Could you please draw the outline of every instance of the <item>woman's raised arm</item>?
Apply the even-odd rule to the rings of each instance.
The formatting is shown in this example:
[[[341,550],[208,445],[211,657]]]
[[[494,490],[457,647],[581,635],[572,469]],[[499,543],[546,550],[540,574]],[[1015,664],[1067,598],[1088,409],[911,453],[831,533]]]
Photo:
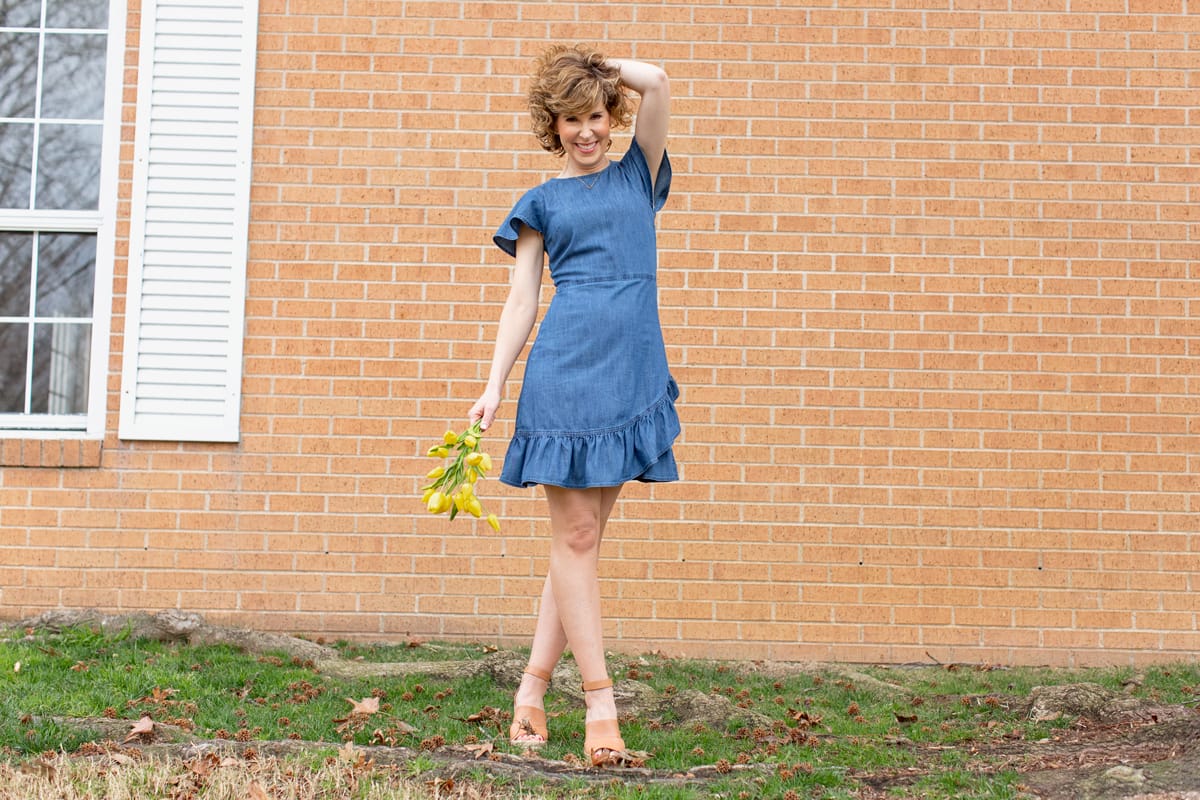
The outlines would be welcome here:
[[[666,147],[669,119],[669,108],[670,94],[668,76],[664,70],[648,63],[624,59],[610,59],[609,63],[618,66],[622,83],[641,96],[635,124],[634,135],[647,160],[652,181],[656,178]]]

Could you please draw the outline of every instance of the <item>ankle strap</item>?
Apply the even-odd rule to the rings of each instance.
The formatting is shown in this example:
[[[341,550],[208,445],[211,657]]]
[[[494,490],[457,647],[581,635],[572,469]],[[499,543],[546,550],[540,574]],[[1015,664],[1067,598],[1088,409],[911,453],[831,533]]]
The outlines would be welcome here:
[[[551,672],[539,668],[529,664],[524,670],[524,672],[540,679],[548,683],[551,679]]]
[[[593,681],[584,681],[582,684],[583,691],[586,692],[613,687],[613,682],[610,677]]]

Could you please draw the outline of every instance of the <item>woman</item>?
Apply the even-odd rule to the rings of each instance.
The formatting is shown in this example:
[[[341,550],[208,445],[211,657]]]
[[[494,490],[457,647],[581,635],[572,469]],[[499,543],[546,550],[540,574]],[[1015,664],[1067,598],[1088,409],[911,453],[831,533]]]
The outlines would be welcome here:
[[[678,480],[671,446],[680,429],[674,403],[679,391],[668,370],[658,315],[654,218],[668,195],[671,172],[665,148],[669,116],[668,76],[656,66],[630,60],[608,59],[590,48],[555,46],[538,60],[528,98],[534,130],[543,148],[564,158],[560,174],[525,193],[501,225],[493,241],[515,259],[510,290],[501,316],[487,388],[468,414],[485,429],[493,422],[506,378],[535,325],[545,257],[557,290],[529,355],[517,410],[515,432],[505,458],[500,481],[515,486],[542,485],[548,502],[552,534],[548,577],[544,583],[529,663],[517,693],[510,742],[530,748],[548,741],[543,699],[553,667],[568,644],[580,668],[587,708],[584,751],[594,766],[619,762],[624,748],[604,656],[597,565],[603,530],[624,482]],[[621,161],[610,161],[611,128],[627,126],[633,113],[626,88],[640,95],[633,140]]]

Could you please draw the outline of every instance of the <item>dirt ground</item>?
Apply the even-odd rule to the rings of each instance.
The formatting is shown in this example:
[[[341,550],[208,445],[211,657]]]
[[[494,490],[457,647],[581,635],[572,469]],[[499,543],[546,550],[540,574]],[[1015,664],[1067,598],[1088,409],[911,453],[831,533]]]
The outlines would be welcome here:
[[[1050,740],[1005,742],[985,749],[971,749],[971,763],[979,770],[1010,769],[1020,773],[1022,786],[1029,795],[1047,800],[1200,800],[1200,714],[1193,709],[1181,708],[1185,715],[1163,720],[1152,719],[1103,722],[1082,716],[1074,726],[1057,732]],[[858,776],[859,780],[876,790],[878,794],[864,793],[863,797],[874,799],[888,796],[888,790],[919,778],[920,771],[904,775],[879,774]],[[929,759],[938,758],[937,752],[929,752]]]
[[[1031,743],[1012,755],[1014,767],[1024,774],[1024,782],[1036,796],[1056,800],[1115,800],[1119,798],[1170,800],[1200,800],[1200,714],[1194,714],[1194,719],[1142,724],[1085,725],[1065,732],[1054,741],[1044,744]]]
[[[1027,796],[1052,800],[1200,800],[1200,713],[1185,707],[1158,707],[1180,712],[1166,712],[1169,718],[1099,722],[1084,718],[1045,741],[1016,740],[970,749],[965,769],[981,771],[1013,770],[1021,774],[1021,787]],[[635,785],[685,785],[701,794],[705,783],[726,776],[730,768],[698,767],[683,775],[676,771],[633,768],[614,770],[582,770],[578,764],[494,752],[484,766],[477,751],[464,746],[446,746],[429,753],[402,747],[354,747],[353,759],[401,769],[419,756],[438,765],[422,776],[425,781],[443,785],[459,784],[459,793],[439,796],[497,797],[470,785],[481,768],[496,776],[515,780],[535,778],[553,785],[565,780],[609,783],[619,781]],[[172,734],[161,726],[156,740],[122,746],[97,746],[75,757],[152,759],[180,765],[175,771],[187,775],[198,764],[216,760],[243,761],[251,751],[255,760],[280,759],[328,747],[327,743],[292,741],[242,743],[193,739],[170,741]],[[944,754],[942,749],[901,741],[895,744],[912,750],[918,766],[851,775],[862,787],[858,795],[861,800],[885,800],[934,770]],[[114,742],[128,730],[128,720],[87,720],[89,727],[111,723]],[[753,772],[756,765],[734,765],[733,770]]]
[[[1031,696],[1004,698],[1010,707],[1039,720],[1069,719],[1072,723],[1039,742],[1017,739],[969,745],[965,768],[975,772],[1016,771],[1026,795],[1051,800],[1200,800],[1200,707],[1196,705],[1160,705],[1087,682],[1036,688]],[[116,618],[57,612],[21,624],[26,627],[54,628],[89,623],[101,629],[133,628],[137,635],[202,643],[231,644],[252,651],[298,648],[297,655],[315,662],[318,671],[331,674],[413,672],[451,674],[487,671],[502,685],[516,685],[525,661],[515,653],[497,653],[479,662],[367,664],[342,660],[333,650],[305,640],[207,626],[199,615],[177,612]],[[487,771],[512,778],[535,777],[552,783],[562,780],[624,781],[633,784],[684,784],[694,787],[718,776],[716,766],[692,768],[685,776],[675,771],[635,768],[616,770],[583,770],[576,764],[497,753],[489,756]],[[717,725],[740,713],[723,699],[687,690],[669,698],[654,692],[635,693],[617,696],[622,711],[661,711],[666,702],[680,719]],[[893,745],[911,750],[916,767],[854,774],[862,800],[883,800],[932,772],[945,755],[946,745],[928,747],[902,738]],[[143,754],[184,760],[224,755],[241,756],[245,746],[234,742],[201,740],[158,726],[153,740],[132,743]],[[468,747],[449,746],[420,754],[439,763],[436,772],[446,778],[465,777],[480,769],[479,752]],[[400,747],[365,747],[356,756],[382,764],[401,765],[417,757],[418,752]],[[255,741],[252,746],[261,756],[283,756],[328,744]],[[113,738],[118,742],[128,731],[127,720],[87,720],[90,727],[114,723]],[[763,765],[733,765],[734,770],[753,770]],[[578,686],[577,675],[563,686]],[[624,685],[650,688],[631,680]],[[858,681],[873,681],[869,676],[857,675]]]
[[[1031,698],[1005,698],[1014,707],[1043,718],[1069,714],[1074,722],[1040,742],[1018,739],[970,744],[964,769],[977,772],[1014,771],[1021,775],[1020,786],[1027,796],[1051,800],[1200,800],[1200,709],[1182,705],[1151,705],[1091,683],[1049,687]],[[610,782],[621,781],[635,785],[685,785],[702,794],[704,783],[726,776],[730,767],[702,766],[681,774],[677,771],[634,768],[615,770],[583,770],[579,764],[498,752],[481,762],[478,750],[467,746],[443,746],[429,753],[402,747],[356,747],[354,758],[399,768],[421,757],[438,765],[424,777],[430,780],[456,782],[464,789],[482,766],[488,773],[517,782],[534,778],[552,785],[564,781]],[[278,759],[324,748],[329,744],[292,741],[242,743],[198,739],[160,725],[154,737],[119,748],[118,752],[188,765],[202,759],[223,758],[242,759],[248,746],[259,757]],[[917,766],[901,769],[852,773],[862,800],[884,800],[939,769],[946,745],[928,746],[901,739],[893,743],[912,752]],[[128,720],[76,720],[118,741],[128,732]],[[684,715],[721,715],[729,712],[716,706],[678,709]],[[752,772],[770,765],[733,765],[733,770]],[[494,660],[491,667],[508,670],[503,660]],[[626,698],[630,704],[647,699]]]

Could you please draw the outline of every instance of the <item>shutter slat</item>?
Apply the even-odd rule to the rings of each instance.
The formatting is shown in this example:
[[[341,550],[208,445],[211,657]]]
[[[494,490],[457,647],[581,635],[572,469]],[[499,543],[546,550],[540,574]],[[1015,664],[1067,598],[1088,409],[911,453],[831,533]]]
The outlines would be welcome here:
[[[223,366],[225,355],[225,349],[222,342],[210,340],[197,339],[187,340],[181,339],[171,343],[170,347],[157,343],[150,343],[141,356],[152,356],[171,359],[175,369],[182,369],[181,365],[187,365],[190,369],[200,373],[214,371],[209,359],[220,359]],[[138,368],[142,365],[141,357],[139,357]],[[182,355],[187,359],[181,359]]]
[[[143,273],[145,281],[159,280],[176,286],[185,285],[227,284],[231,275],[228,269],[210,267],[196,263],[197,259],[192,253],[157,253],[155,261],[146,263]]]
[[[193,307],[197,311],[212,312],[225,311],[222,301],[228,291],[228,287],[218,285],[206,286],[202,284],[190,286],[188,298]],[[152,291],[154,285],[148,284],[144,295],[143,310],[175,310],[178,306],[180,296],[164,292],[156,294]]]
[[[159,106],[156,121],[178,119],[191,120],[215,118],[222,122],[237,122],[236,109],[229,108],[228,103],[237,99],[236,93],[215,91],[211,89],[203,94],[193,93],[189,94],[181,91],[169,91],[153,92],[154,100]]]
[[[142,398],[165,398],[187,396],[210,401],[220,401],[220,393],[214,393],[210,383],[197,380],[189,382],[187,378],[203,378],[204,374],[194,370],[183,374],[176,370],[144,368],[143,380],[149,391],[143,394]],[[214,370],[213,376],[219,375],[220,370]]]
[[[145,372],[144,379],[149,383],[164,383],[160,374],[172,374],[176,372],[174,355],[148,353],[142,355],[139,361],[139,365]],[[192,353],[192,359],[197,366],[196,374],[205,374],[204,365],[209,362],[211,371],[218,372],[223,366],[218,356],[206,356],[203,352]]]
[[[204,137],[185,135],[173,135],[159,133],[148,145],[149,154],[153,156],[161,152],[164,157],[176,163],[202,163],[198,160],[193,162],[185,160],[193,153],[218,153],[228,160],[234,156],[234,140],[229,137]],[[243,134],[238,132],[235,135],[239,140]]]

